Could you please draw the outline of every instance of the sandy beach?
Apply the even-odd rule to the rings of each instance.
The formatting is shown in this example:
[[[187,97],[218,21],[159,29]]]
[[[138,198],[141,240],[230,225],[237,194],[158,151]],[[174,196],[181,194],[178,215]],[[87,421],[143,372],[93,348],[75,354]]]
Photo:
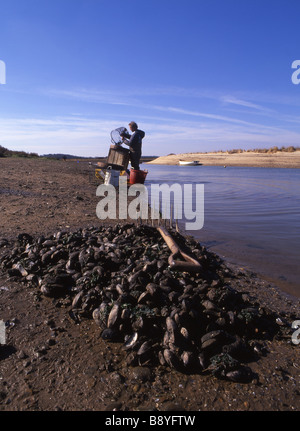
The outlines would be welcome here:
[[[279,316],[279,324],[283,326],[283,332],[272,338],[268,337],[259,341],[263,353],[248,362],[256,377],[249,384],[224,380],[203,373],[183,372],[161,365],[129,366],[128,355],[120,342],[107,342],[101,338],[101,331],[93,319],[84,317],[78,325],[69,316],[74,297],[55,298],[42,296],[39,287],[24,283],[17,277],[10,277],[4,267],[0,270],[0,318],[7,323],[7,346],[0,346],[0,410],[105,410],[110,411],[151,410],[155,411],[204,410],[299,410],[299,346],[291,344],[291,331],[285,325],[298,317],[299,301],[293,302],[284,295],[273,285],[261,280],[254,274],[238,268],[222,266],[224,282],[229,289],[236,289],[249,304],[271,310]],[[99,228],[104,225],[96,216],[95,209],[99,199],[95,194],[97,184],[93,175],[93,170],[87,162],[11,159],[1,159],[0,164],[0,194],[1,198],[0,227],[0,256],[14,249],[17,236],[23,232],[49,242],[58,231],[70,232],[95,226]],[[117,222],[109,222],[114,227]],[[211,255],[210,259],[219,259]]]
[[[296,151],[291,153],[287,152],[265,153],[248,152],[231,154],[227,153],[183,153],[158,157],[159,158],[147,163],[150,164],[177,165],[180,160],[190,161],[197,160],[205,166],[232,166],[251,167],[284,168],[300,168],[300,151]]]

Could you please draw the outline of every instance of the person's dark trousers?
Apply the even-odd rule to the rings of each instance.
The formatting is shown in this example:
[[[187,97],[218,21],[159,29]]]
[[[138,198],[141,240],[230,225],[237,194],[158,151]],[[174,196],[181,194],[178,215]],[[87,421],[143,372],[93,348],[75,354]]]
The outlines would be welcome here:
[[[139,164],[141,156],[141,152],[139,151],[130,151],[130,155],[129,160],[130,158],[131,167],[136,170],[139,170]]]

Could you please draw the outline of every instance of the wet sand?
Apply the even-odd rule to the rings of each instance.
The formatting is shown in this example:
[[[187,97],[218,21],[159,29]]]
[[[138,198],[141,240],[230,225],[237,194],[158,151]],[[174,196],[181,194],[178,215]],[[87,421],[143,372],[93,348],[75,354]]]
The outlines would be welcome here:
[[[245,384],[230,382],[199,374],[185,374],[163,367],[151,369],[129,368],[124,365],[124,352],[120,343],[107,343],[100,338],[100,332],[94,321],[86,319],[78,326],[68,316],[69,304],[49,298],[41,298],[36,291],[8,278],[3,272],[0,276],[0,318],[8,323],[6,347],[0,346],[0,410],[156,410],[160,411],[189,410],[296,410],[300,408],[299,397],[299,345],[292,345],[290,332],[284,337],[264,341],[268,354],[249,364],[258,377],[255,381]],[[86,163],[40,160],[0,159],[0,238],[6,238],[11,246],[19,233],[27,232],[32,235],[48,235],[61,230],[74,231],[80,227],[99,226],[103,224],[96,216],[95,209],[99,199],[95,194],[97,183],[94,178],[93,169]],[[288,320],[299,318],[299,302],[286,298],[277,287],[259,279],[254,273],[239,270],[237,279],[227,281],[234,288],[252,297],[254,301],[275,311]],[[55,331],[55,343],[47,350],[44,346]]]
[[[197,160],[205,166],[234,166],[279,168],[300,168],[300,150],[292,153],[284,152],[270,153],[260,153],[250,152],[230,154],[226,153],[183,153],[159,157],[156,159],[147,163],[149,164],[178,165],[179,160],[190,161]]]

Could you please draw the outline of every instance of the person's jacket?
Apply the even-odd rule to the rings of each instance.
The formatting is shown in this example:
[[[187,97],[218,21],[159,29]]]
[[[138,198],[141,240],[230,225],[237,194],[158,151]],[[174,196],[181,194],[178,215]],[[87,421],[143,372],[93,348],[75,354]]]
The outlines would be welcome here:
[[[145,134],[145,132],[141,130],[137,129],[131,136],[128,134],[124,136],[129,139],[125,144],[129,146],[131,151],[138,152],[142,151],[141,150],[142,144],[142,139],[144,138]]]

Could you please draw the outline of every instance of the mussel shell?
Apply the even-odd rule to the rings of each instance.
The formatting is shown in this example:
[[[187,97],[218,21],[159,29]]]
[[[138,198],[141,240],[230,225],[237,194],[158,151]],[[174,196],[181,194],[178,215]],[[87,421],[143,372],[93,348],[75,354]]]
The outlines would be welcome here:
[[[167,317],[166,320],[166,325],[167,331],[171,334],[177,332],[178,332],[178,328],[177,325],[173,319],[169,317]]]
[[[159,291],[159,286],[154,283],[148,283],[146,287],[146,291],[150,293],[151,297],[152,296],[156,295]]]
[[[139,332],[137,331],[142,331],[144,327],[145,324],[144,319],[142,316],[139,316],[132,324],[132,328],[133,330]]]
[[[206,300],[202,302],[202,306],[207,310],[210,311],[214,311],[218,309],[216,305],[211,301],[210,300]]]
[[[51,250],[49,251],[48,251],[42,255],[41,261],[44,265],[48,265],[46,264],[50,263],[52,254],[53,254],[53,251]]]
[[[143,355],[151,350],[152,346],[152,345],[149,341],[145,341],[140,347],[138,351],[137,350],[137,355],[139,356]]]
[[[180,367],[180,362],[176,354],[169,349],[165,349],[163,352],[163,356],[167,364],[172,368],[179,369]]]
[[[201,344],[201,349],[203,350],[207,350],[205,349],[211,350],[217,347],[219,344],[218,340],[214,338],[210,338],[212,339],[207,340]],[[222,347],[220,346],[219,346],[220,348]]]
[[[104,303],[101,303],[99,308],[94,309],[92,316],[96,323],[103,329],[105,329],[107,326],[107,320],[109,313],[109,309],[108,304],[103,302]]]
[[[39,280],[37,275],[33,274],[29,274],[26,278],[27,281],[32,283],[33,284],[37,285],[39,284]]]
[[[180,330],[181,335],[186,339],[189,340],[190,338],[188,330],[184,327],[183,326]]]
[[[249,367],[242,366],[236,370],[230,371],[227,373],[226,374],[226,378],[231,381],[236,382],[248,383],[252,381],[254,377],[254,375],[252,371]]]
[[[158,358],[159,362],[161,365],[165,365],[166,363],[164,356],[162,351],[159,351],[158,354]]]
[[[193,367],[194,366],[196,362],[195,359],[195,355],[192,353],[194,352],[184,351],[181,356],[181,360],[183,363],[184,367],[189,368]]]
[[[44,284],[46,285],[42,285],[40,289],[43,294],[48,297],[58,298],[63,297],[64,297],[68,290],[65,285],[55,284],[50,284],[52,285]]]
[[[224,331],[220,330],[214,330],[216,331],[211,331],[207,333],[203,336],[202,335],[201,342],[202,344],[211,339],[219,339],[224,337]]]
[[[147,291],[143,292],[139,297],[137,303],[140,304],[145,304],[147,301],[151,299],[151,294]]]
[[[138,332],[134,332],[134,333],[130,335],[130,336],[126,338],[126,340],[124,344],[124,348],[125,350],[134,349],[134,348],[137,344],[138,340]]]
[[[12,265],[13,270],[14,269],[17,270],[20,274],[20,275],[24,277],[28,276],[28,273],[23,266],[19,263]]]
[[[163,343],[162,341],[163,346],[167,348],[169,345],[170,340],[169,336],[169,332],[167,330],[164,334],[163,339]]]
[[[119,322],[120,317],[121,313],[121,309],[119,304],[114,304],[109,314],[107,323],[107,327],[110,328],[116,327]]]
[[[251,354],[250,349],[246,344],[246,343],[239,338],[236,341],[230,344],[224,345],[222,349],[223,352],[228,354],[234,358],[240,361],[246,361],[250,359],[251,358]]]
[[[121,315],[121,319],[124,320],[128,320],[130,317],[131,313],[130,309],[126,308],[122,310]]]
[[[200,367],[201,370],[205,370],[207,367],[207,361],[205,356],[203,352],[200,352],[199,356],[198,354],[198,358]]]
[[[72,308],[77,308],[81,305],[82,301],[82,300],[84,293],[83,291],[79,291],[81,292],[77,293],[72,302]]]

